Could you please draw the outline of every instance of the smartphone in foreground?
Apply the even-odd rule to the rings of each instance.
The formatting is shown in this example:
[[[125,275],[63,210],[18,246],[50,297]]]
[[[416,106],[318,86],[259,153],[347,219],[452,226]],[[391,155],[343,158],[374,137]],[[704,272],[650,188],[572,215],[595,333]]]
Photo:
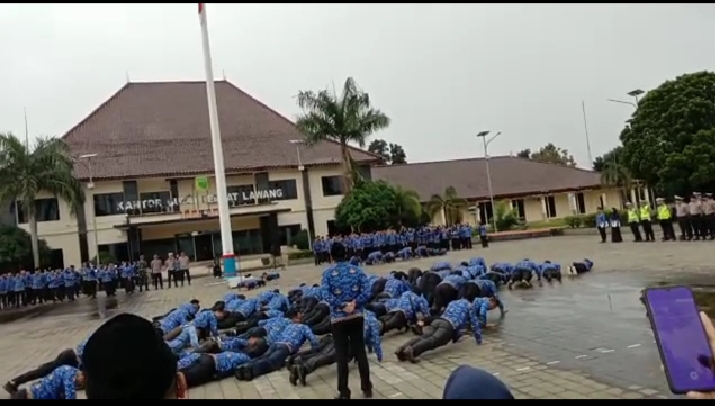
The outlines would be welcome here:
[[[679,286],[647,289],[645,293],[645,302],[651,324],[659,350],[669,387],[674,394],[683,394],[690,391],[715,391],[715,371],[713,367],[713,353],[700,318],[693,294],[689,288]]]

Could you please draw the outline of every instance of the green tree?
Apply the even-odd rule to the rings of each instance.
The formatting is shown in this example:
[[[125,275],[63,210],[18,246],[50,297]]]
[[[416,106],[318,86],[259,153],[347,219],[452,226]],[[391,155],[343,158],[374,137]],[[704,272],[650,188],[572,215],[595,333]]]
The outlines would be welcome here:
[[[416,219],[420,218],[422,213],[422,208],[419,194],[413,190],[405,189],[398,185],[394,189],[394,193],[396,213],[396,218],[398,225],[401,225],[407,217],[413,217]]]
[[[346,195],[336,209],[335,218],[337,227],[343,229],[351,229],[355,232],[368,232],[386,229],[391,226],[391,222],[397,212],[395,188],[382,181],[374,182],[365,181],[357,184],[350,194]]]
[[[608,161],[603,164],[603,169],[601,173],[601,182],[606,185],[618,187],[622,202],[630,201],[630,191],[633,186],[633,179],[627,167],[615,161]],[[636,197],[638,200],[638,193],[636,193]]]
[[[406,164],[406,154],[402,146],[395,144],[389,144],[390,162],[392,164]]]
[[[620,135],[623,146],[622,155],[623,164],[627,166],[634,178],[642,180],[662,193],[669,195],[677,194],[686,195],[693,191],[715,189],[715,176],[712,132],[715,128],[715,72],[699,72],[680,76],[674,80],[666,82],[644,95],[630,121],[630,126],[624,128]]]
[[[368,147],[368,151],[385,157],[386,160],[389,160],[389,149],[388,144],[385,140],[381,139],[375,139],[370,143]]]
[[[497,230],[502,231],[510,230],[511,229],[518,224],[517,214],[515,209],[513,209],[506,201],[502,201],[496,204],[496,209],[495,218]]]
[[[622,159],[622,146],[617,146],[603,155],[595,158],[593,164],[593,170],[597,172],[603,172],[605,163],[610,162],[614,162],[619,164],[623,164]]]
[[[391,164],[406,164],[406,154],[402,146],[397,144],[389,143],[382,139],[375,139],[368,145],[368,151],[385,157],[385,161]]]
[[[31,149],[11,134],[0,134],[0,195],[0,202],[17,202],[27,213],[34,263],[41,267],[40,257],[35,200],[41,192],[48,192],[67,203],[70,208],[72,215],[76,215],[83,207],[84,195],[80,182],[73,176],[73,164],[67,147],[61,139],[53,138],[47,138],[39,139],[35,147]]]
[[[344,190],[347,195],[351,192],[354,182],[353,163],[348,147],[350,143],[355,143],[361,147],[364,147],[368,137],[376,131],[387,128],[390,122],[389,118],[381,111],[372,107],[368,93],[362,91],[351,76],[344,83],[341,95],[325,90],[317,92],[309,91],[300,91],[297,97],[299,107],[304,111],[296,121],[297,128],[305,135],[308,145],[327,140],[331,140],[340,143],[342,157]]]
[[[468,207],[468,203],[465,199],[459,198],[457,190],[452,186],[448,186],[443,195],[437,194],[432,195],[431,199],[427,204],[427,211],[431,217],[439,213],[444,218],[446,225],[450,226],[461,221],[461,212]]]
[[[528,148],[519,152],[518,156],[531,159],[539,162],[555,164],[573,167],[575,167],[576,163],[574,157],[568,153],[568,150],[557,147],[553,144],[549,143],[534,154]]]
[[[33,257],[32,240],[31,236],[24,229],[14,226],[0,225],[0,273],[12,271],[18,271],[22,269],[30,270],[35,268],[36,263]],[[39,239],[37,243],[39,256],[42,263],[48,263],[51,261],[52,251],[47,245],[44,240]]]

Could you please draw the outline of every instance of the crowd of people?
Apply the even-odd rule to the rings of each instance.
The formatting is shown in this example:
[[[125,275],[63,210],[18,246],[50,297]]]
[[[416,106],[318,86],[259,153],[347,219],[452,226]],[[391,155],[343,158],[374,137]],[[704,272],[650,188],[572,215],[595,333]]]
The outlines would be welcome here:
[[[277,290],[267,290],[250,299],[235,291],[228,292],[207,309],[202,309],[199,300],[192,300],[150,320],[126,314],[112,318],[74,349],[65,350],[53,360],[7,382],[4,387],[15,399],[75,399],[77,388],[85,388],[89,399],[184,397],[186,390],[212,381],[231,377],[247,381],[286,367],[289,383],[307,385],[308,377],[319,368],[336,363],[338,375],[338,400],[351,398],[347,380],[348,363],[355,360],[359,369],[363,398],[373,397],[367,354],[374,353],[378,361],[383,361],[382,336],[396,330],[409,331],[414,335],[396,349],[395,356],[398,361],[417,363],[421,354],[472,336],[478,346],[483,343],[483,329],[495,327],[487,324],[487,311],[499,309],[502,318],[506,312],[498,294],[499,285],[530,281],[532,275],[549,280],[560,280],[560,266],[547,261],[543,263],[524,260],[512,264],[496,263],[489,267],[481,256],[453,266],[447,262],[437,262],[428,270],[391,271],[388,275],[368,274],[348,261],[343,244],[334,244],[331,253],[334,263],[325,270],[320,284],[302,284],[284,294]],[[490,383],[481,394],[464,395],[462,385],[445,392],[445,398],[479,397],[499,386],[499,381]],[[586,260],[569,266],[569,271],[579,274],[591,270],[593,263]],[[449,380],[481,374],[470,369],[465,369]],[[305,343],[310,343],[310,349],[300,351]]]
[[[148,265],[142,255],[138,261],[115,264],[104,264],[84,263],[79,270],[73,265],[63,270],[37,269],[33,272],[23,270],[0,275],[0,309],[14,309],[51,302],[73,301],[83,295],[89,298],[96,298],[97,292],[104,291],[108,297],[115,296],[119,288],[130,294],[138,287],[140,292],[149,290],[151,285],[156,289],[164,289],[164,273],[168,274],[168,288],[183,286],[185,282],[191,285],[191,277],[189,269],[190,262],[188,257],[183,253],[176,257],[170,252],[164,262],[156,255]]]
[[[376,258],[384,259],[388,262],[392,259],[399,258],[408,259],[415,256],[420,257],[439,255],[443,255],[450,251],[472,248],[472,238],[474,230],[468,223],[451,226],[446,226],[411,228],[402,227],[399,231],[391,229],[369,233],[318,237],[313,242],[315,265],[332,262],[331,253],[332,247],[336,244],[342,245],[348,258],[351,258],[353,262],[371,262]],[[486,225],[482,224],[476,230],[484,247],[488,247]]]
[[[656,199],[656,208],[652,211],[647,201],[641,201],[637,206],[628,201],[622,213],[613,207],[608,215],[600,208],[596,218],[596,226],[599,231],[602,244],[607,241],[607,228],[611,229],[611,242],[620,243],[624,240],[620,229],[624,221],[629,226],[634,242],[656,242],[652,221],[655,219],[662,230],[662,241],[677,241],[674,224],[678,224],[681,241],[715,240],[715,201],[710,193],[702,194],[695,192],[687,201],[679,196],[675,196],[675,205],[668,206],[663,198]]]

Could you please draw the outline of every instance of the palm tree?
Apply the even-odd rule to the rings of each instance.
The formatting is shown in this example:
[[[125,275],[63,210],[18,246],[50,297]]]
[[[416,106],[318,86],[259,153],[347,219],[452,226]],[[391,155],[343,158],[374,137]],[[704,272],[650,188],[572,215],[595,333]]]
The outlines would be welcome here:
[[[448,186],[443,195],[436,194],[432,195],[431,199],[427,204],[427,209],[430,215],[433,216],[438,213],[440,213],[442,217],[443,223],[449,226],[461,220],[461,211],[467,207],[468,203],[466,200],[459,197],[457,191],[453,186]]]
[[[298,105],[303,111],[296,122],[297,127],[305,135],[308,146],[326,140],[331,140],[340,144],[343,169],[343,182],[345,195],[352,190],[353,182],[352,162],[348,147],[350,143],[355,143],[361,147],[365,147],[367,138],[373,133],[389,126],[390,120],[384,113],[371,107],[369,95],[359,88],[351,76],[344,82],[342,94],[338,97],[337,93],[324,90],[319,92],[307,91],[300,91],[297,97]]]
[[[629,194],[632,187],[632,178],[628,169],[624,165],[611,161],[603,163],[603,170],[601,173],[601,180],[603,184],[618,187],[622,202],[624,203],[629,201]],[[639,200],[638,192],[635,199]]]
[[[412,212],[416,218],[420,218],[422,212],[422,208],[419,194],[413,190],[404,189],[399,185],[395,187],[395,203],[397,208],[398,222],[401,222],[406,212]]]
[[[76,215],[82,209],[84,201],[84,193],[80,183],[73,175],[73,164],[67,146],[61,139],[53,138],[47,138],[39,139],[34,149],[22,143],[18,138],[11,134],[0,134],[0,195],[0,203],[15,202],[26,210],[32,246],[34,263],[36,267],[40,267],[39,256],[35,201],[40,192],[50,192],[59,200],[65,201],[71,209],[71,214]]]

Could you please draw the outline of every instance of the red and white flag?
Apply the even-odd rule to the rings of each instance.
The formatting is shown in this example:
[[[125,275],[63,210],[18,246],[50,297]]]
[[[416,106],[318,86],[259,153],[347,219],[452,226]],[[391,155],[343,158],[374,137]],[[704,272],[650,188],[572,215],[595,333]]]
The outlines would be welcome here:
[[[202,14],[204,10],[205,6],[204,7],[204,3],[198,3],[198,6],[199,14]]]

